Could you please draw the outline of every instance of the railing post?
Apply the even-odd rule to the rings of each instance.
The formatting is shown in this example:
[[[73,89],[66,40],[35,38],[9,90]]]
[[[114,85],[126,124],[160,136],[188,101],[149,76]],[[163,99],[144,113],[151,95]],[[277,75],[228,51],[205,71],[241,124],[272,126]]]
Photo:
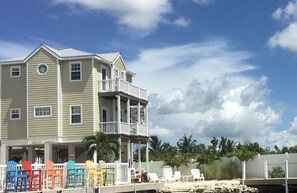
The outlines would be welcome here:
[[[242,182],[244,186],[244,182],[246,179],[246,161],[243,161],[242,164]]]
[[[264,179],[267,179],[268,177],[267,165],[267,161],[264,161]]]

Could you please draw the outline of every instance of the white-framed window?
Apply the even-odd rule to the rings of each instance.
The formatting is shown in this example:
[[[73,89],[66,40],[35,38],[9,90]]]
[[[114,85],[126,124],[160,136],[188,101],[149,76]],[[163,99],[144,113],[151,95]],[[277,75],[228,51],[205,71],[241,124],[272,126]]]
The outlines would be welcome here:
[[[70,105],[70,124],[82,124],[82,105]]]
[[[21,116],[21,112],[20,108],[13,108],[11,109],[10,110],[10,120],[20,120]]]
[[[69,69],[70,75],[69,73],[70,81],[81,81],[82,79],[82,69],[81,62],[70,62],[69,65]]]
[[[39,75],[44,75],[48,72],[48,68],[47,64],[42,63],[37,66],[37,71]]]
[[[10,69],[10,77],[20,77],[21,71],[21,70],[20,66],[11,66]]]
[[[123,80],[125,80],[125,72],[123,71],[121,71],[120,78]]]
[[[119,78],[119,71],[116,67],[114,70],[115,74],[115,78]]]
[[[34,117],[51,117],[52,115],[52,106],[35,106],[34,109]]]

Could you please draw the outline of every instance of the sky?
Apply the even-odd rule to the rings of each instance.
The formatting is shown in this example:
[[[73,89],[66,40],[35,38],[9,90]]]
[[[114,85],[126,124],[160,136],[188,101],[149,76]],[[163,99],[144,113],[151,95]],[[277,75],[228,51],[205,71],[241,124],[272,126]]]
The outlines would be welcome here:
[[[25,1],[12,0],[8,1],[0,1],[0,60],[25,56],[42,43],[57,49],[73,48],[94,53],[121,52],[127,68],[137,74],[133,83],[149,90],[149,134],[159,136],[163,142],[175,144],[185,133],[188,137],[191,133],[198,143],[208,143],[213,136],[218,137],[224,136],[239,142],[248,141],[257,142],[264,147],[297,145],[297,9],[297,0],[291,0],[169,0],[29,0]]]

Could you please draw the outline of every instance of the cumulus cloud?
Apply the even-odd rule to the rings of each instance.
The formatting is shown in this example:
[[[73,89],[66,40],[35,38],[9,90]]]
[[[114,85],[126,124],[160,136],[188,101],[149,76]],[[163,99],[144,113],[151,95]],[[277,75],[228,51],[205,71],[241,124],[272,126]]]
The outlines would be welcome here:
[[[293,121],[292,122],[290,128],[285,132],[289,132],[288,133],[293,135],[297,135],[297,116],[295,116]]]
[[[64,4],[69,5],[70,8],[74,9],[78,6],[82,7],[88,10],[102,11],[116,18],[117,23],[128,28],[136,31],[144,35],[148,34],[152,31],[157,28],[158,25],[166,20],[166,15],[172,12],[172,8],[171,4],[169,0],[155,0],[151,1],[143,0],[102,0],[98,1],[88,0],[52,0],[57,4]]]
[[[7,59],[18,58],[22,59],[32,52],[32,51],[36,46],[34,47],[33,45],[25,43],[17,43],[1,40],[0,41],[0,59]]]
[[[279,47],[290,50],[290,51],[297,52],[297,43],[296,45],[297,39],[297,0],[296,0],[288,2],[287,7],[281,7],[276,10],[272,15],[275,20],[283,21],[289,24],[282,30],[277,32],[269,39],[268,44],[271,47]]]
[[[190,20],[187,19],[183,17],[181,17],[179,18],[172,23],[175,25],[181,27],[186,27],[190,24]]]
[[[193,2],[198,4],[205,5],[211,4],[215,3],[215,0],[193,0]]]

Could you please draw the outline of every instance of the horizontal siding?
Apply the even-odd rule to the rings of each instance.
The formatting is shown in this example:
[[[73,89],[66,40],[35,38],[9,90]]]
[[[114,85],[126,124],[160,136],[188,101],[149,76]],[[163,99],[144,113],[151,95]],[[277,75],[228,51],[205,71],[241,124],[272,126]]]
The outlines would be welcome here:
[[[62,78],[62,87],[63,103],[62,107],[63,111],[63,137],[80,136],[84,136],[93,134],[93,107],[92,76],[92,63],[91,58],[87,60],[73,61],[63,61],[61,68]],[[69,79],[69,62],[82,62],[82,81],[78,81],[70,82]],[[69,112],[70,105],[82,105],[82,124],[72,125],[70,123],[70,110]]]
[[[2,68],[1,80],[2,84],[1,91],[2,95],[1,112],[1,139],[7,139],[11,140],[16,139],[27,139],[27,128],[26,105],[26,64],[21,64],[17,65],[15,64],[13,65],[3,65]],[[10,120],[10,108],[21,108],[21,120]],[[10,77],[10,66],[20,66],[21,72],[20,77]]]
[[[41,48],[28,62],[28,107],[29,105],[28,112],[29,137],[38,137],[57,136],[57,69],[56,58],[51,55]],[[34,118],[34,106],[46,106],[51,104],[52,108],[52,117],[40,118]],[[37,72],[37,66],[42,63],[47,64],[48,68],[48,72],[44,75],[39,75]]]
[[[122,61],[121,57],[119,57],[114,64],[115,67],[122,71],[126,71],[126,69],[124,65],[123,60]]]

